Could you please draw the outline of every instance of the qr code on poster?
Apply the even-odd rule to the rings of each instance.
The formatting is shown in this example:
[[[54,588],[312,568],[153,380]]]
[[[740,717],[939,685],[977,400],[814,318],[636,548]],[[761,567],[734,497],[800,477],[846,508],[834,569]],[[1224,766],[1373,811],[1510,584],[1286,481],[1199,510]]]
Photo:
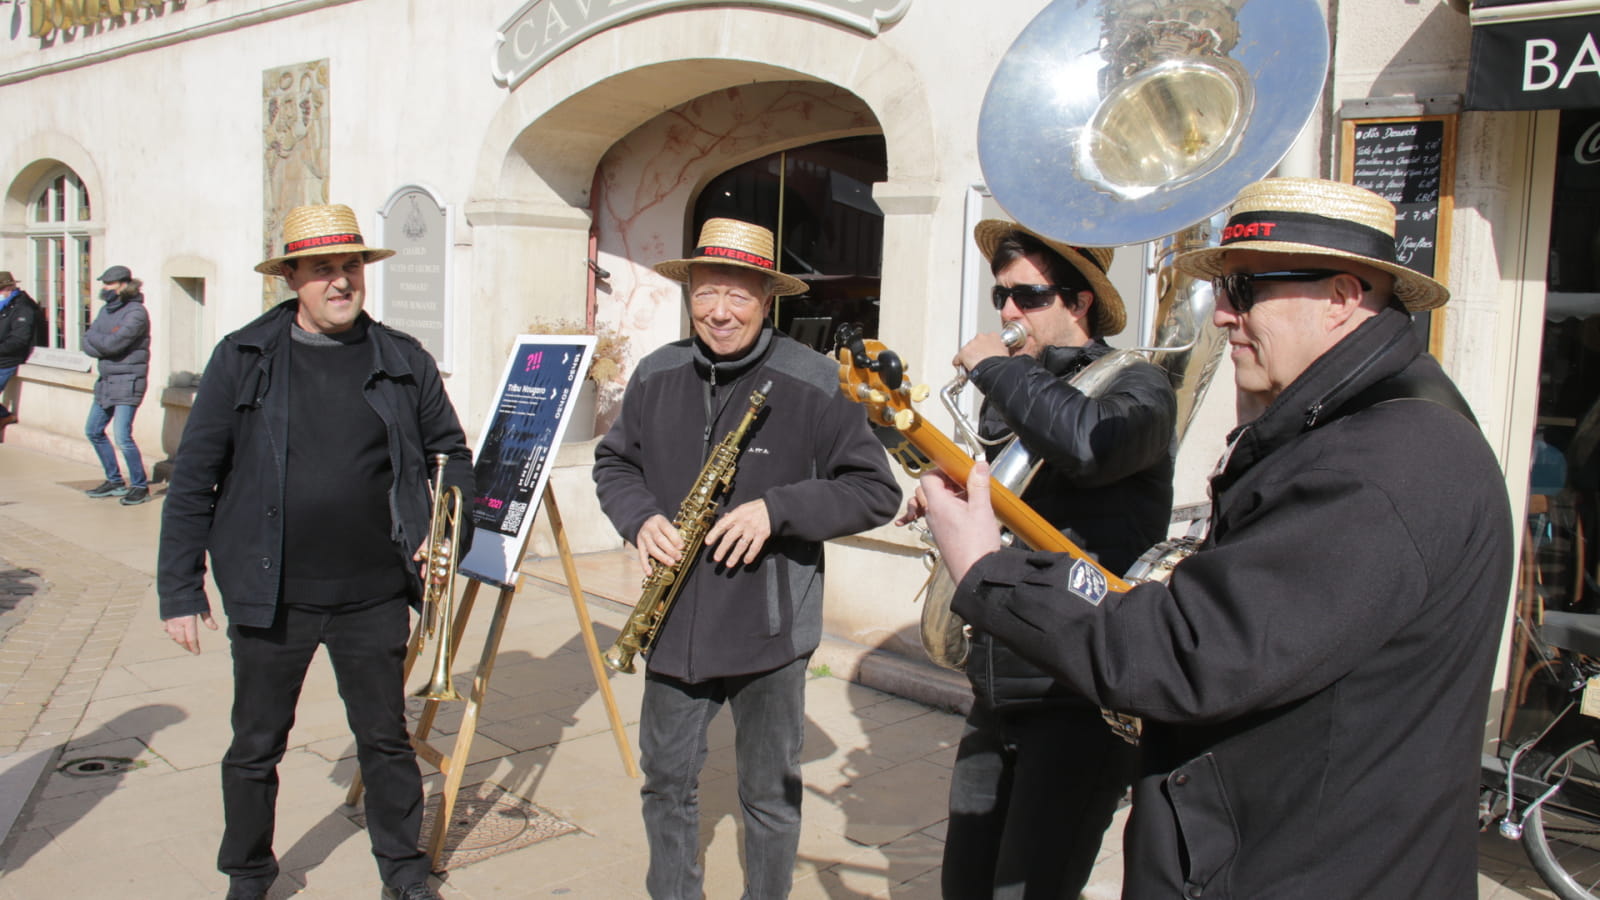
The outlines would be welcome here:
[[[508,533],[516,533],[520,531],[520,526],[528,508],[528,503],[520,501],[513,501],[507,505],[507,511],[503,523],[502,530]]]

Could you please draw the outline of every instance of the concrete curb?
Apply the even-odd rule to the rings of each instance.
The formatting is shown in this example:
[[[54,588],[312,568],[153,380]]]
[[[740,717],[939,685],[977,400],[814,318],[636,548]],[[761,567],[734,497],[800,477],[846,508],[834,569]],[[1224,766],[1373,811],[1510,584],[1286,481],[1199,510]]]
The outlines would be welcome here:
[[[813,667],[826,664],[831,675],[932,707],[965,715],[970,709],[973,697],[967,677],[959,673],[834,637],[825,636],[812,658]]]

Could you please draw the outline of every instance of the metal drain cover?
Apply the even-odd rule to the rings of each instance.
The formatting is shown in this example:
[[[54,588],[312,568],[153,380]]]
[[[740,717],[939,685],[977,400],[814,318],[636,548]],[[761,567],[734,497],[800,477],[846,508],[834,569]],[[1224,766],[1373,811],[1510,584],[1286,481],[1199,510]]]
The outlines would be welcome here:
[[[58,767],[58,771],[66,775],[76,777],[90,777],[116,775],[132,770],[145,767],[148,763],[128,758],[104,756],[73,759]]]

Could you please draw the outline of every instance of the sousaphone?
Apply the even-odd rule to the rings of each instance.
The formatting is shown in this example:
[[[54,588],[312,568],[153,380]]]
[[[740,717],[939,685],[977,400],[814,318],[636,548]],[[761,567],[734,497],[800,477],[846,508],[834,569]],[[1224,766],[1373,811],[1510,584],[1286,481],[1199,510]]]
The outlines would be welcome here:
[[[998,65],[981,109],[978,134],[980,162],[990,193],[1011,218],[1041,234],[1077,246],[1119,246],[1160,240],[1157,325],[1145,348],[1114,350],[1080,373],[1072,383],[1093,397],[1124,366],[1148,359],[1167,372],[1178,398],[1177,440],[1185,434],[1227,342],[1212,323],[1212,288],[1169,267],[1172,255],[1216,243],[1216,216],[1242,187],[1268,175],[1295,142],[1315,108],[1325,81],[1329,55],[1328,29],[1317,0],[1055,0],[1027,26]],[[936,557],[922,614],[922,640],[933,662],[951,668],[964,668],[968,643],[963,623],[948,608],[955,587]],[[1020,496],[1038,466],[1026,449],[1013,440],[991,466],[997,483]],[[1152,548],[1128,575],[1129,581],[1163,579],[1196,539]]]
[[[1018,222],[1056,239],[1083,246],[1120,246],[1160,239],[1207,219],[1227,205],[1240,188],[1267,175],[1289,150],[1314,110],[1325,81],[1329,52],[1328,29],[1317,0],[1054,0],[1024,30],[997,66],[980,112],[978,135],[980,164],[993,198]]]

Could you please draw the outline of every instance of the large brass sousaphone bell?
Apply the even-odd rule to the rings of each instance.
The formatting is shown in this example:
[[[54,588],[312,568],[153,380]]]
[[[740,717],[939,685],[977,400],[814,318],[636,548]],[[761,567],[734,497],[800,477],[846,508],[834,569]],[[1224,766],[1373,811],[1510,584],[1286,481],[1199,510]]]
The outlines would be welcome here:
[[[979,158],[991,195],[1012,218],[1038,233],[1076,246],[1117,246],[1161,240],[1157,326],[1146,347],[1108,353],[1073,379],[1074,386],[1094,397],[1121,368],[1142,360],[1165,370],[1178,397],[1177,438],[1182,441],[1226,343],[1212,323],[1211,285],[1195,282],[1165,265],[1176,253],[1216,243],[1210,220],[1244,186],[1267,175],[1288,152],[1315,108],[1326,77],[1329,49],[1327,27],[1317,0],[1054,0],[1024,30],[998,65],[979,116]],[[942,564],[935,563],[928,582],[922,620],[922,641],[934,663],[963,669],[969,647],[963,624],[948,608],[955,588]],[[1013,440],[991,466],[995,481],[1021,495],[1037,466],[1025,447]],[[1163,577],[1193,541],[1155,547],[1127,576],[1132,581]]]
[[[1267,175],[1291,148],[1314,108],[1325,81],[1329,49],[1327,27],[1317,0],[1054,0],[1024,30],[996,68],[980,113],[978,139],[981,168],[993,197],[1013,218],[1038,232],[1080,246],[1120,246],[1158,239],[1204,220],[1223,208],[1242,187]]]

